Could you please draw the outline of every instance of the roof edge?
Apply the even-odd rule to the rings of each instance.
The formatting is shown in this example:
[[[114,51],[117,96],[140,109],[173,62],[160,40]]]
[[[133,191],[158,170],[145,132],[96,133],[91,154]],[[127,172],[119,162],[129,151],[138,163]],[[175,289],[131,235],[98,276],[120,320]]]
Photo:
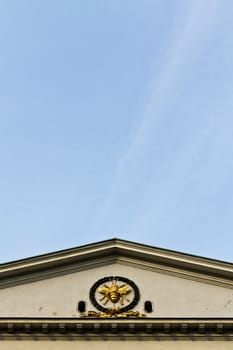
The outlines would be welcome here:
[[[106,240],[78,247],[41,255],[12,262],[0,265],[0,288],[5,288],[7,279],[7,284],[14,280],[20,283],[28,283],[23,281],[31,280],[26,276],[41,275],[41,278],[52,277],[52,271],[56,271],[63,270],[63,273],[68,273],[74,271],[74,265],[91,266],[96,263],[121,258],[127,260],[141,262],[141,265],[148,266],[158,266],[171,271],[176,270],[184,270],[189,272],[213,277],[213,281],[217,279],[226,280],[228,285],[233,285],[233,264],[217,260],[205,258],[189,254],[181,253],[176,251],[159,248],[116,238]]]
[[[173,253],[180,255],[196,258],[223,264],[227,264],[233,267],[233,262],[225,261],[224,260],[201,256],[197,254],[187,253],[167,248],[163,248],[156,246],[151,245],[132,241],[115,237],[108,239],[99,241],[92,243],[82,244],[82,245],[60,250],[52,251],[45,253],[39,254],[37,255],[5,262],[0,264],[0,272],[1,268],[10,265],[27,262],[28,261],[32,261],[47,257],[51,257],[59,255],[63,255],[70,252],[85,249],[96,246],[96,247],[108,244],[109,243],[115,243],[117,246],[117,243],[126,243],[126,244],[159,250],[161,251]]]

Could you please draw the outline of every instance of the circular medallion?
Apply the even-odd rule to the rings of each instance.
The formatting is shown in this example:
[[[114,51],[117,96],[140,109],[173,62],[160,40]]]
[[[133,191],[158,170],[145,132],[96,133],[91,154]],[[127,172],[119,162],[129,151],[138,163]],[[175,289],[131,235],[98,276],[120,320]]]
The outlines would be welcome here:
[[[110,309],[117,309],[120,313],[126,312],[134,308],[138,304],[140,296],[139,294],[139,290],[135,283],[127,278],[122,277],[118,276],[109,276],[101,279],[94,283],[90,290],[90,299],[93,305],[99,310],[106,313]]]

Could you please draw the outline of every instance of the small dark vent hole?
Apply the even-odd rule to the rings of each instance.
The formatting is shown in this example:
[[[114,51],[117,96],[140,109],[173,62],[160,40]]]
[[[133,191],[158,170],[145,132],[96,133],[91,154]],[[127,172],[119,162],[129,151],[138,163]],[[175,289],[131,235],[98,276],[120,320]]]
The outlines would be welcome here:
[[[78,306],[78,310],[81,314],[82,313],[86,311],[86,303],[83,301],[79,301]]]
[[[150,301],[145,301],[144,306],[145,311],[148,313],[154,312],[153,311],[152,302]]]

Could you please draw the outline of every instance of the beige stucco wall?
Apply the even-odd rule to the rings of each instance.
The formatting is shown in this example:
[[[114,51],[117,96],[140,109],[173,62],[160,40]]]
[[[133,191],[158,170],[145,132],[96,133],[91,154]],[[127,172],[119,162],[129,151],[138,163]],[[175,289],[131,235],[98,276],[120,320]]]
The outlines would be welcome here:
[[[113,264],[106,266],[97,268],[26,284],[0,290],[0,317],[78,317],[77,306],[79,300],[87,301],[87,310],[95,310],[89,300],[89,289],[97,280],[106,276],[114,275],[118,275],[129,278],[135,282],[139,288],[141,296],[140,303],[135,309],[144,313],[144,300],[152,300],[154,307],[154,311],[150,317],[232,317],[233,313],[233,290],[213,285],[168,275],[135,267],[119,264]]]
[[[143,349],[150,350],[205,350],[209,349],[214,350],[232,350],[232,342],[222,341],[215,341],[217,342],[209,341],[163,341],[159,342],[155,341],[147,341],[143,342],[137,341],[80,341],[41,341],[43,342],[35,341],[5,341],[7,342],[1,341],[1,350],[65,350],[89,349],[92,350],[127,350],[132,349],[137,350],[141,350],[143,345]]]

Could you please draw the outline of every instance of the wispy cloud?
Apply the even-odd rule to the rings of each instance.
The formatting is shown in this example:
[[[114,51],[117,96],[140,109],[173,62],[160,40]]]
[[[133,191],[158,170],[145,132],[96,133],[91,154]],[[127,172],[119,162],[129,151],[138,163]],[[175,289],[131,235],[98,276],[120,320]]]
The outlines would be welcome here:
[[[120,158],[117,164],[114,178],[111,187],[103,205],[98,215],[98,219],[104,218],[113,207],[116,199],[127,187],[131,186],[133,179],[137,174],[136,172],[143,160],[147,151],[148,144],[150,143],[151,139],[156,137],[157,126],[173,95],[182,80],[184,70],[186,69],[191,57],[199,50],[201,50],[202,45],[209,33],[215,20],[218,1],[208,0],[188,1],[180,13],[178,14],[173,28],[169,47],[166,51],[166,57],[161,72],[159,76],[154,76],[150,85],[149,98],[143,115],[141,119],[137,121],[137,125],[134,130],[127,148]],[[156,43],[151,43],[151,45],[156,45]]]

